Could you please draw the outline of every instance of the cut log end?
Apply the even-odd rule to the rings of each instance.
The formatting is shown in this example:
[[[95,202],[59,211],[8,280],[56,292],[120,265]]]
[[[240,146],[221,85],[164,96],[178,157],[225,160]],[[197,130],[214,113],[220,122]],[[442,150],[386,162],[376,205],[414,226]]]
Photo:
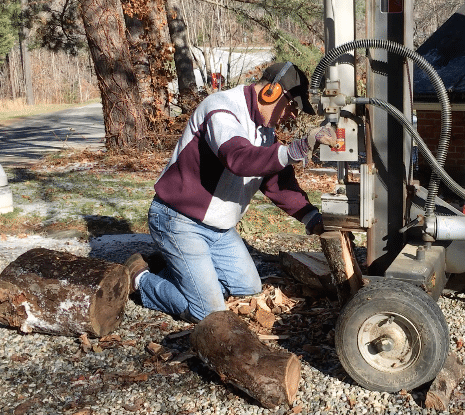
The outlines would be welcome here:
[[[297,355],[292,354],[288,361],[285,373],[285,380],[286,390],[287,402],[290,406],[294,402],[296,397],[300,380],[301,374],[301,364],[300,360],[295,356]]]
[[[89,314],[91,323],[93,330],[98,337],[104,336],[111,332],[119,326],[123,317],[125,307],[127,302],[129,291],[129,276],[127,268],[119,264],[115,264],[107,269],[105,276],[100,283],[98,289],[91,305]]]

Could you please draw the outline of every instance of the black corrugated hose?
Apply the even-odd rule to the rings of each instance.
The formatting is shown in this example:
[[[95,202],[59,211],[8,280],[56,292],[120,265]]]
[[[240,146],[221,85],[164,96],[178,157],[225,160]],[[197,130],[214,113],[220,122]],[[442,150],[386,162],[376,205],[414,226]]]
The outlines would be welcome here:
[[[328,66],[341,56],[350,51],[357,49],[365,49],[369,48],[384,49],[390,52],[412,60],[427,74],[437,94],[441,107],[441,131],[435,163],[440,169],[434,168],[429,185],[427,200],[425,204],[426,217],[434,215],[435,201],[439,188],[440,180],[439,171],[445,172],[443,168],[445,163],[449,145],[451,132],[451,108],[446,89],[442,80],[432,66],[420,55],[414,51],[398,43],[381,39],[358,39],[339,46],[329,51],[316,67],[312,76],[311,85],[311,89],[318,89],[324,74]],[[424,144],[423,140],[420,141]],[[459,186],[462,191],[464,190]]]

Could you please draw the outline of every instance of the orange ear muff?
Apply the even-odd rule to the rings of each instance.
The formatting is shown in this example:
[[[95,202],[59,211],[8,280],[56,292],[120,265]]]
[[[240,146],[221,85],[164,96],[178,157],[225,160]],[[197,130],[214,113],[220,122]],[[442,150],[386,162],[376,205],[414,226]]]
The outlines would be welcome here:
[[[279,83],[270,84],[272,83],[270,83],[263,88],[261,92],[260,97],[265,103],[270,104],[276,102],[281,96],[283,92],[282,87]]]

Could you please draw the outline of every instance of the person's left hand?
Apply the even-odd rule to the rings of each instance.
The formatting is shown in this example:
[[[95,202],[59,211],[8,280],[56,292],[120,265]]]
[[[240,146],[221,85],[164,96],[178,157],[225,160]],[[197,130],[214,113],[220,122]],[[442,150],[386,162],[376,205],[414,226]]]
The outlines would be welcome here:
[[[307,140],[310,149],[313,151],[317,148],[319,144],[327,145],[334,148],[337,144],[337,137],[335,129],[328,125],[324,126],[311,129],[308,135]]]
[[[288,154],[291,159],[297,161],[303,161],[304,168],[307,164],[309,159],[320,144],[324,144],[334,148],[337,144],[337,138],[335,130],[330,126],[324,126],[311,129],[307,137],[295,140],[290,143],[288,147]]]

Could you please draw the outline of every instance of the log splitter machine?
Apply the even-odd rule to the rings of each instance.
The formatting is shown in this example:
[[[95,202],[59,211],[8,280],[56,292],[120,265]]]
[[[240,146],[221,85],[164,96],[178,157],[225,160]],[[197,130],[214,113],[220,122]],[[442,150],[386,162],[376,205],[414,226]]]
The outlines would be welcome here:
[[[450,275],[465,273],[465,214],[437,197],[441,182],[465,201],[465,189],[452,179],[444,168],[451,132],[451,106],[443,81],[428,61],[413,50],[413,0],[366,0],[367,39],[355,39],[355,0],[325,0],[325,35],[326,53],[315,69],[310,86],[311,97],[326,121],[336,128],[338,140],[337,148],[321,147],[320,160],[337,162],[337,184],[333,193],[322,195],[322,211],[326,229],[367,232],[367,284],[345,304],[338,318],[335,337],[336,351],[345,370],[357,383],[369,389],[391,392],[416,388],[433,379],[443,366],[449,351],[449,334],[447,322],[437,302]],[[432,154],[416,130],[412,107],[413,64],[426,73],[435,89],[442,112],[442,126],[436,157]],[[432,170],[428,190],[413,181],[412,154],[415,144]],[[356,96],[356,50],[365,51],[367,79],[366,97]],[[348,162],[358,162],[360,153],[366,153],[366,161],[360,165],[360,184],[349,180]]]

